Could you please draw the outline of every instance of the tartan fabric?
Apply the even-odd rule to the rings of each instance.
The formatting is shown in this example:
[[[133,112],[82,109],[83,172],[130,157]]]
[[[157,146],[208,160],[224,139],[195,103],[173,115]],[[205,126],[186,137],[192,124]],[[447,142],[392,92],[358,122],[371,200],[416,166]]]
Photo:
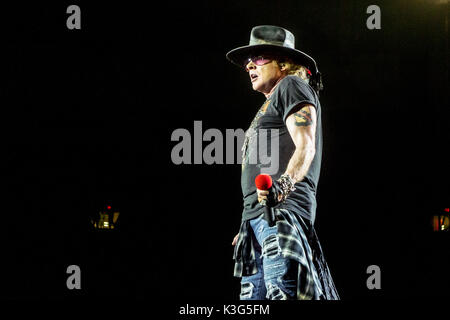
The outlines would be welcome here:
[[[339,296],[336,289],[326,262],[318,239],[315,231],[313,225],[299,215],[292,213],[286,209],[276,208],[275,212],[279,246],[284,257],[297,261],[299,266],[297,277],[297,299],[302,300],[339,300]],[[234,276],[237,277],[248,276],[257,273],[255,257],[255,239],[251,234],[252,231],[249,220],[242,222],[239,232],[239,237],[235,248],[233,257],[235,261]]]

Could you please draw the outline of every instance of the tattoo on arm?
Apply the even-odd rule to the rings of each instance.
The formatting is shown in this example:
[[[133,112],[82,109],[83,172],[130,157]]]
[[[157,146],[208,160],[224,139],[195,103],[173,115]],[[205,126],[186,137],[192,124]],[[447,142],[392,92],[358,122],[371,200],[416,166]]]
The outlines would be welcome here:
[[[296,126],[308,126],[314,123],[312,119],[310,111],[309,113],[309,108],[304,108],[294,113],[295,123]]]

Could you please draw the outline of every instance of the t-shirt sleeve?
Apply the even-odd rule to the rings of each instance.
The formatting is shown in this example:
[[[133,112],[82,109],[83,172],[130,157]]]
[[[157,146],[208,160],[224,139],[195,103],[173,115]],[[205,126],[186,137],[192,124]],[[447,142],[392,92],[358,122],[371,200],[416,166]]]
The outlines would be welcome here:
[[[300,79],[296,79],[292,77],[287,77],[279,84],[281,85],[277,99],[277,108],[285,123],[288,116],[292,111],[296,107],[301,104],[310,104],[317,109],[317,98],[313,90],[307,83]]]

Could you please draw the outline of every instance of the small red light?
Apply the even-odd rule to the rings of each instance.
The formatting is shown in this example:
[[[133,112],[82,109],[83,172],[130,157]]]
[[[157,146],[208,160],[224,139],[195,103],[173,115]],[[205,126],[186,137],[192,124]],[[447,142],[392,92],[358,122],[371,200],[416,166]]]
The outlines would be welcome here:
[[[111,206],[107,206],[107,209],[110,210],[111,208]]]
[[[445,212],[450,212],[450,208],[445,208],[445,210],[444,208]]]

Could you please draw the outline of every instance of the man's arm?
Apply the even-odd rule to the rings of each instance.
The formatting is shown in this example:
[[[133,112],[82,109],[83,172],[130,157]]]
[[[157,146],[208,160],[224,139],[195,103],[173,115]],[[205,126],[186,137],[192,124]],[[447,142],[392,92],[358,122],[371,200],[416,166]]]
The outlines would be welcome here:
[[[317,115],[314,107],[308,103],[297,107],[297,110],[289,115],[286,120],[286,125],[296,147],[294,152],[288,164],[285,174],[287,174],[296,182],[301,181],[307,173],[315,154],[315,136]],[[267,200],[267,197],[270,191],[257,189],[258,201]],[[280,202],[282,198],[281,194],[277,197]]]
[[[286,120],[286,125],[296,147],[294,152],[288,164],[285,174],[287,174],[297,182],[302,180],[307,173],[315,154],[315,138],[317,114],[315,109],[311,104],[301,105],[299,110],[289,115]]]

